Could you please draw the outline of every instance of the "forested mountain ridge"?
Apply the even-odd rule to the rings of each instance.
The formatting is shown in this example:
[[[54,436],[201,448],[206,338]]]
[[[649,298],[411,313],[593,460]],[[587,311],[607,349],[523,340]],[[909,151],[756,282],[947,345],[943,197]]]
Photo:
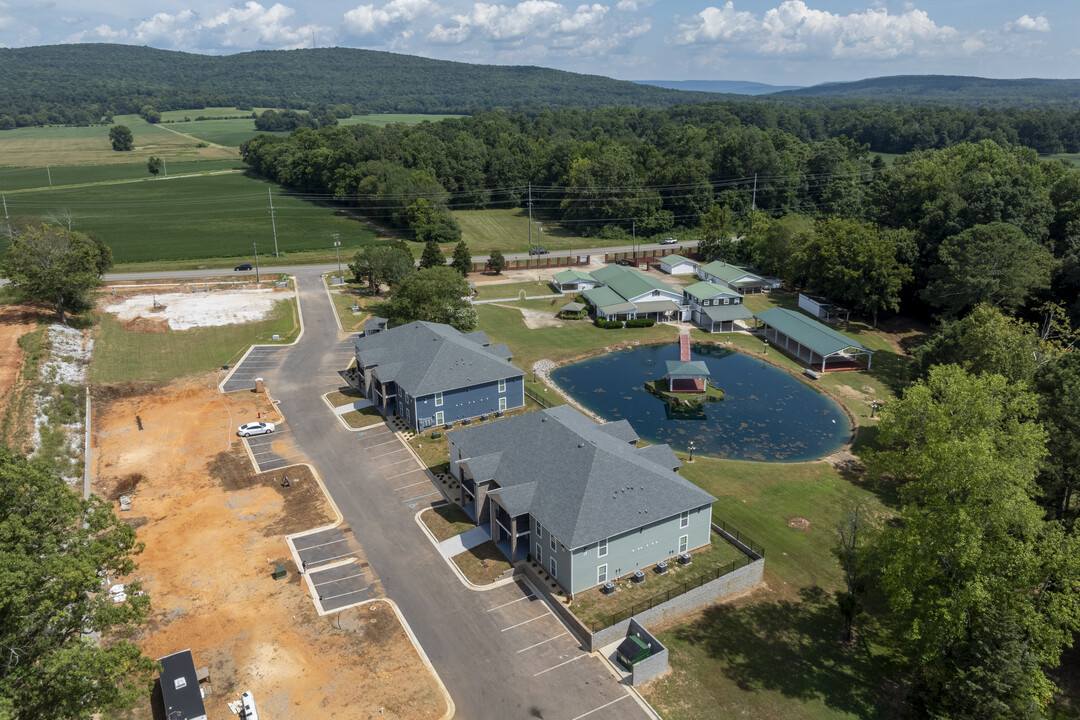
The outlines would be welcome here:
[[[1080,107],[1080,79],[1048,79],[1036,78],[1014,79],[998,79],[969,76],[925,75],[900,75],[871,78],[848,82],[833,82],[773,93],[771,97],[789,99],[798,97],[837,98],[852,100],[883,100],[903,104],[928,104],[958,107],[1041,107],[1074,108]]]
[[[74,44],[0,50],[0,114],[14,118],[17,125],[99,122],[102,115],[136,113],[147,104],[159,111],[215,106],[268,107],[307,109],[320,104],[349,104],[357,112],[470,112],[477,109],[531,105],[595,107],[614,105],[661,107],[716,99],[712,94],[680,91],[540,67],[467,64],[363,49],[331,48],[247,52],[224,56],[211,56],[116,44]]]

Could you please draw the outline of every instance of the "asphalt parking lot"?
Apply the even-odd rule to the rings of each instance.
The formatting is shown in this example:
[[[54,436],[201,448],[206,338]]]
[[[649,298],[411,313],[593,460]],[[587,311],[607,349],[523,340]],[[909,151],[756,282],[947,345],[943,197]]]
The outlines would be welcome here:
[[[366,451],[367,464],[380,471],[382,489],[390,493],[404,505],[406,509],[412,511],[442,499],[442,495],[410,450],[386,424],[355,433],[355,442]]]
[[[259,471],[264,472],[283,468],[301,462],[303,458],[294,448],[290,435],[290,431],[286,423],[277,423],[273,433],[253,436],[245,438]]]
[[[252,390],[255,386],[255,378],[264,377],[279,369],[285,357],[284,347],[262,346],[255,346],[232,372],[228,379],[222,386],[222,390],[227,393],[242,390]]]
[[[324,613],[343,609],[378,596],[373,576],[368,565],[357,562],[350,563],[308,573]]]

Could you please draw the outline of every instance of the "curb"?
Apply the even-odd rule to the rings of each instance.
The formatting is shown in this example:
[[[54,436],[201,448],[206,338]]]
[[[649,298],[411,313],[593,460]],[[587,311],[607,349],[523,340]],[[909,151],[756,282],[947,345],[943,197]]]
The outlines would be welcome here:
[[[297,345],[304,335],[305,327],[299,289],[299,283],[296,276],[288,276],[292,279],[295,289],[295,293],[298,319],[300,326],[300,331],[295,339],[289,343],[279,344],[258,343],[250,345],[243,355],[240,360],[235,363],[225,377],[219,382],[218,387],[219,391],[224,392],[223,387],[237,370],[255,347],[272,347],[276,348],[293,346]]]
[[[334,414],[345,429],[350,432],[358,432],[370,429],[371,428],[386,424],[385,419],[380,420],[372,424],[356,428],[350,426],[343,418],[343,416],[334,412]],[[330,393],[326,393],[321,396],[324,401],[331,410],[332,411],[336,410],[327,397]]]
[[[333,300],[329,285],[327,281],[327,275],[321,274],[320,278],[325,290],[333,312],[336,324],[338,328],[339,334],[349,334],[343,329],[337,307]]]
[[[452,558],[446,557],[439,553],[442,558],[460,580],[468,589],[478,592],[482,592],[498,588],[513,582],[517,576],[516,573],[507,578],[483,586],[477,585],[468,580],[457,565],[453,562]],[[439,543],[420,517],[423,513],[450,502],[445,500],[431,505],[418,511],[414,516],[414,520],[420,527],[430,541],[437,552]]]

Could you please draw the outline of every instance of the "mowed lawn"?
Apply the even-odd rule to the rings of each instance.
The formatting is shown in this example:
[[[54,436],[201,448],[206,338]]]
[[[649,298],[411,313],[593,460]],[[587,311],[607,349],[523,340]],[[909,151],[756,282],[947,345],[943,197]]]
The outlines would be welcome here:
[[[509,253],[523,253],[529,250],[529,222],[527,210],[518,208],[512,209],[462,210],[451,213],[462,228],[462,238],[468,245],[472,255],[485,255],[496,249]],[[539,222],[539,217],[534,215],[532,242],[534,246],[538,244],[548,251],[574,250],[573,248],[622,246],[631,244],[629,239],[610,240],[598,237],[584,238],[556,222]],[[448,245],[443,248],[449,253],[453,245]]]
[[[109,140],[110,125],[81,127],[51,126],[21,128],[0,132],[0,165],[7,167],[37,167],[67,165],[87,165],[145,163],[150,156],[163,156],[172,161],[207,159],[236,159],[236,150],[211,146],[199,148],[199,140],[147,123],[136,115],[114,116],[114,125],[126,125],[134,135],[134,150],[121,152],[114,151]]]
[[[321,250],[333,259],[333,234],[340,234],[342,263],[348,262],[359,248],[374,241],[374,234],[365,225],[334,209],[281,190],[278,186],[245,174],[226,174],[44,191],[7,194],[8,212],[46,217],[51,214],[71,212],[73,229],[100,233],[110,247],[118,264],[159,260],[234,257],[251,262],[253,241],[258,243],[259,253],[267,259],[274,254],[274,238],[269,209],[268,188],[273,190],[278,247],[281,253],[306,250]]]
[[[774,464],[697,458],[678,472],[718,498],[713,509],[714,522],[725,522],[766,548],[766,587],[747,600],[710,608],[689,622],[666,629],[659,637],[670,649],[673,674],[646,689],[646,696],[663,717],[675,720],[720,717],[837,719],[893,717],[899,715],[891,704],[895,691],[891,680],[899,671],[876,645],[877,627],[860,625],[860,643],[849,647],[838,642],[840,619],[832,593],[843,585],[840,569],[831,552],[836,540],[835,527],[861,502],[865,513],[880,515],[889,511],[879,499],[855,480],[842,477],[826,463]]]
[[[115,383],[129,381],[165,382],[185,376],[211,371],[238,360],[251,344],[270,343],[273,335],[278,334],[282,344],[291,342],[299,331],[295,299],[279,301],[270,317],[257,322],[156,333],[136,333],[127,331],[122,323],[111,314],[101,313],[94,334],[95,343],[90,369],[90,382],[95,383]]]
[[[565,326],[531,329],[526,326],[520,312],[514,308],[492,305],[478,305],[477,309],[479,317],[479,329],[486,331],[493,344],[506,343],[514,354],[514,364],[528,373],[536,361],[545,358],[560,363],[573,358],[591,354],[611,345],[635,341],[646,343],[669,341],[673,343],[678,341],[678,330],[672,326],[658,325],[650,328],[605,330],[596,327],[590,322],[568,322]]]

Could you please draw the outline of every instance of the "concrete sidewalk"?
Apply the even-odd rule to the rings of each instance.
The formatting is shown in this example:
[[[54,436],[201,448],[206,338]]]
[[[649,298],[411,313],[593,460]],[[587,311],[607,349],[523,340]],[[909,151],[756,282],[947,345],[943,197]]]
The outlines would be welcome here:
[[[373,403],[367,399],[362,399],[349,404],[344,405],[334,408],[334,413],[339,416],[354,410],[360,410],[368,407],[372,407]]]
[[[451,558],[475,547],[491,539],[489,525],[484,525],[473,528],[439,543],[438,548],[441,555],[445,558]]]

